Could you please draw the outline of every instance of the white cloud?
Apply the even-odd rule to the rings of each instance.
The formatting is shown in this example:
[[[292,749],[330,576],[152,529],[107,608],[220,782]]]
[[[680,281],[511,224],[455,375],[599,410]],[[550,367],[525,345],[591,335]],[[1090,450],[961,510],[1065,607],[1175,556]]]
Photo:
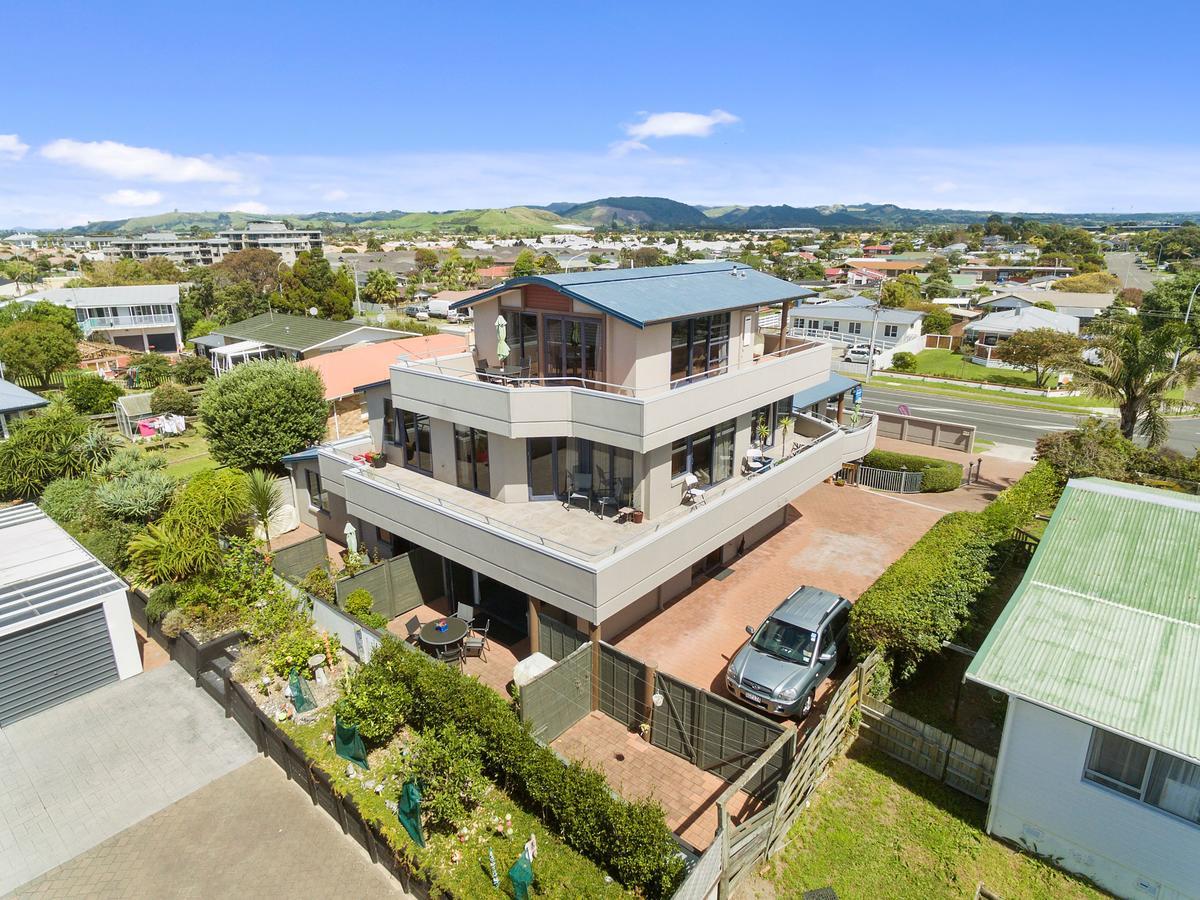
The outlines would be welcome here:
[[[124,179],[142,179],[151,181],[171,183],[206,182],[237,182],[241,176],[236,170],[205,157],[176,155],[159,149],[132,146],[113,141],[82,142],[69,139],[58,139],[42,147],[41,155],[47,159]]]
[[[120,189],[111,193],[101,196],[104,201],[115,206],[130,206],[135,207],[152,206],[160,203],[164,197],[161,192],[152,190]]]
[[[266,214],[270,209],[264,204],[256,201],[248,200],[236,201],[230,205],[231,211],[238,211],[253,214]]]
[[[326,191],[323,195],[323,199],[329,202],[335,202],[346,199],[348,197],[348,193],[344,190],[340,189],[333,189]]]
[[[720,109],[715,109],[708,114],[682,112],[644,113],[645,118],[641,122],[625,126],[625,131],[634,142],[643,141],[650,138],[661,138],[687,136],[692,137],[708,137],[717,126],[732,124],[739,121],[739,117]]]
[[[28,144],[22,142],[17,134],[0,134],[0,160],[15,161],[19,160],[24,157],[29,148]]]

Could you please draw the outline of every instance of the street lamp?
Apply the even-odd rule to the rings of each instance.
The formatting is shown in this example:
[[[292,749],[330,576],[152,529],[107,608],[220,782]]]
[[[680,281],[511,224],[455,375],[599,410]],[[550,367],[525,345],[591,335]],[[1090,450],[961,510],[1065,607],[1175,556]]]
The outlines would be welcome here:
[[[1200,287],[1200,280],[1198,280],[1189,297],[1183,322],[1185,327],[1188,325],[1194,300]],[[1172,369],[1173,371],[1177,368],[1181,355],[1181,350],[1177,349],[1175,353]]]

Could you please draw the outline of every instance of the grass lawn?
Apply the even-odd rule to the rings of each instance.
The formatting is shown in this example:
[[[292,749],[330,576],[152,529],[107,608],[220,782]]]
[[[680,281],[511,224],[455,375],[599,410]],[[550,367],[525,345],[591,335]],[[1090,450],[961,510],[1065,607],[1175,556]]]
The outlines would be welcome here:
[[[1095,898],[1107,896],[1069,876],[984,834],[985,805],[941,784],[859,742],[835,765],[790,833],[791,842],[769,876],[780,897],[799,897],[804,891],[831,886],[843,900],[886,897],[920,899],[973,897],[979,881],[1004,898]]]
[[[915,354],[916,364],[913,374],[932,375],[974,381],[991,382],[1031,388],[1036,387],[1034,373],[1023,370],[989,367],[973,363],[960,353],[947,349],[926,349]]]
[[[933,396],[942,396],[973,400],[997,405],[1043,409],[1086,416],[1096,410],[1111,409],[1111,402],[1087,396],[1053,398],[1031,395],[1010,394],[978,387],[972,387],[939,383],[935,385],[881,374],[873,377],[870,383]]]
[[[149,441],[139,442],[138,446],[148,451],[162,452],[167,458],[167,472],[178,478],[186,478],[208,469],[216,468],[218,463],[210,457],[206,439],[198,428],[191,428],[181,436],[157,437]]]

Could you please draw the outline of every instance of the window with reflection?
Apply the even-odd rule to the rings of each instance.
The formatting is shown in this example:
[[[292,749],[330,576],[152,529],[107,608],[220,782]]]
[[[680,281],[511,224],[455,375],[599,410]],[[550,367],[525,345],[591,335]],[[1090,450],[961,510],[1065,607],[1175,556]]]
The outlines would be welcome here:
[[[689,471],[696,476],[700,484],[706,486],[716,484],[731,477],[734,469],[734,443],[736,432],[736,420],[728,420],[713,427],[674,442],[672,446],[672,478],[678,478]]]
[[[722,374],[728,363],[730,324],[730,312],[673,321],[671,325],[671,381],[674,386],[681,386],[695,379]]]
[[[399,411],[404,452],[404,465],[427,474],[432,474],[431,427],[429,417],[407,411]]]

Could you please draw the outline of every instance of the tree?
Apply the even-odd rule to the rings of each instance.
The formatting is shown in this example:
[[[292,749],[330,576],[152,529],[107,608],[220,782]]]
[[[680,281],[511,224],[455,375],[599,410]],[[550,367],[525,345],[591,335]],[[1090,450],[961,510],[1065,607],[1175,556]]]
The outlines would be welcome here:
[[[525,277],[537,274],[538,270],[536,258],[534,254],[531,250],[525,249],[519,253],[514,262],[512,272],[513,277]]]
[[[171,414],[186,416],[192,416],[195,410],[195,402],[190,392],[179,384],[172,381],[165,381],[153,390],[150,403],[151,411],[154,415]]]
[[[172,375],[180,384],[189,385],[202,384],[213,376],[212,364],[205,358],[193,355],[181,355],[172,369]]]
[[[900,308],[918,305],[920,301],[919,281],[913,276],[902,276],[885,282],[882,286],[880,292],[880,304],[885,307],[894,308]]]
[[[27,321],[58,324],[77,338],[82,336],[73,309],[46,301],[37,301],[33,303],[8,303],[0,307],[0,329],[19,322]]]
[[[1052,290],[1091,293],[1110,293],[1120,288],[1120,278],[1108,272],[1092,272],[1072,276],[1055,281],[1051,286]]]
[[[267,551],[271,550],[270,526],[285,505],[283,495],[273,473],[260,468],[255,468],[248,471],[247,486],[249,491],[250,507],[256,520],[262,528]]]
[[[1124,307],[1130,307],[1137,309],[1141,307],[1144,300],[1145,293],[1142,289],[1138,288],[1127,287],[1122,289],[1117,295],[1116,300],[1116,304]]]
[[[88,415],[112,412],[114,401],[125,392],[118,383],[107,380],[96,374],[86,374],[71,380],[64,392],[66,399],[81,413]]]
[[[135,372],[135,384],[140,388],[154,387],[171,378],[172,367],[167,357],[156,353],[146,353],[134,357],[130,362],[130,368]]]
[[[1083,341],[1075,335],[1058,331],[1052,328],[1037,328],[1017,332],[997,346],[997,354],[1001,360],[1020,369],[1033,372],[1037,388],[1044,387],[1047,376],[1053,368],[1064,367],[1074,360],[1078,360],[1084,346]]]
[[[365,244],[366,250],[369,252],[377,252],[382,250],[382,243],[377,235],[372,234],[367,237]]]
[[[952,297],[956,296],[957,292],[948,275],[939,274],[930,277],[921,288],[922,295],[929,300]]]
[[[91,424],[66,401],[55,401],[39,413],[16,420],[10,426],[10,438],[0,443],[0,497],[36,497],[46,485],[57,478],[82,476],[112,456],[115,444],[111,436]]]
[[[243,363],[206,386],[198,413],[206,430],[211,454],[219,463],[246,469],[257,467],[276,468],[282,457],[319,442],[325,436],[328,410],[322,378],[315,370],[298,367],[285,359]]]
[[[953,319],[950,313],[944,309],[937,308],[927,312],[922,324],[922,334],[948,334],[953,323]]]
[[[225,287],[241,283],[249,283],[261,295],[277,290],[281,258],[279,254],[267,249],[249,249],[231,253],[210,268],[216,287]]]
[[[437,270],[439,262],[436,251],[426,248],[417,248],[414,253],[414,262],[418,270]]]
[[[26,320],[8,326],[0,332],[0,360],[9,376],[31,376],[38,379],[42,384],[48,384],[53,373],[61,369],[78,363],[79,355],[74,335],[60,324],[53,322]]]
[[[399,296],[399,291],[396,278],[393,274],[382,268],[377,268],[367,273],[367,279],[362,291],[363,295],[371,302],[379,304],[394,304]]]
[[[536,260],[537,269],[540,274],[553,274],[561,272],[562,269],[556,257],[549,253],[539,256]]]
[[[306,251],[297,255],[295,264],[284,274],[281,306],[288,311],[304,316],[310,308],[316,308],[321,317],[342,321],[350,317],[355,294],[354,281],[348,270],[343,267],[335,271],[323,255],[315,251]]]
[[[1173,322],[1182,322],[1189,302],[1200,281],[1200,270],[1183,272],[1168,280],[1159,281],[1145,294],[1139,313],[1147,330],[1153,330]],[[1200,346],[1200,292],[1197,292],[1197,301],[1193,303],[1192,315],[1189,321],[1193,346]]]

